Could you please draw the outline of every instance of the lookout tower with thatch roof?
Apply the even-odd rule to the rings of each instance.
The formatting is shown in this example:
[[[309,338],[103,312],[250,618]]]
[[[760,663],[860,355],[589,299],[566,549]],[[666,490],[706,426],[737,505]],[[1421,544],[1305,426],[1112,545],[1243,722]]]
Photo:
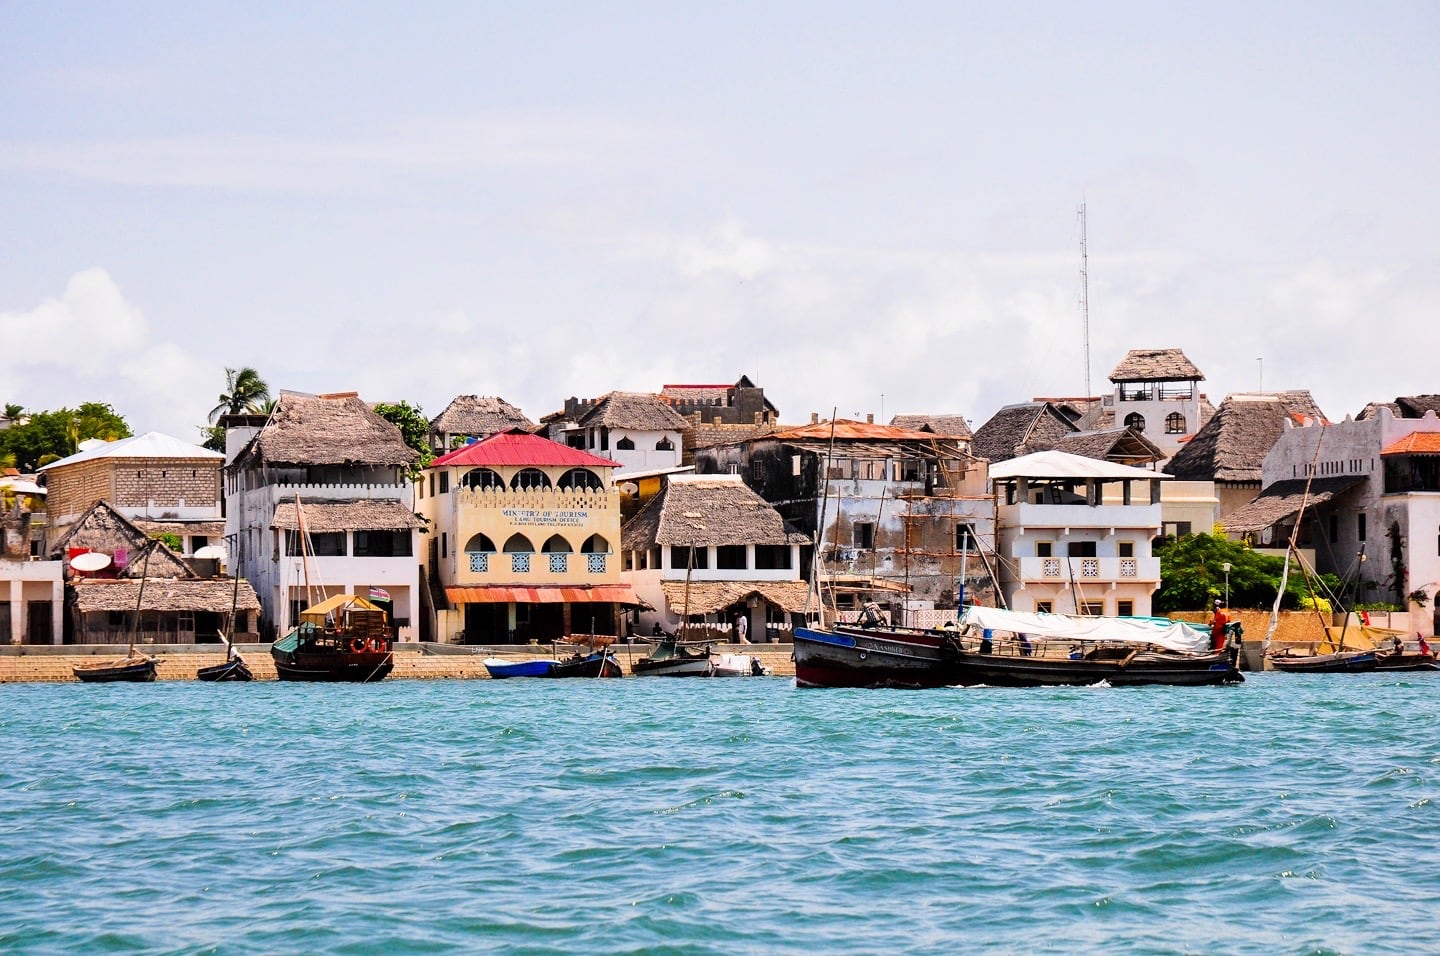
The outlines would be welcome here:
[[[1161,449],[1167,457],[1173,456],[1181,447],[1186,436],[1194,434],[1201,426],[1202,397],[1198,387],[1204,376],[1180,349],[1131,349],[1109,375],[1114,387],[1115,424],[1134,428]]]

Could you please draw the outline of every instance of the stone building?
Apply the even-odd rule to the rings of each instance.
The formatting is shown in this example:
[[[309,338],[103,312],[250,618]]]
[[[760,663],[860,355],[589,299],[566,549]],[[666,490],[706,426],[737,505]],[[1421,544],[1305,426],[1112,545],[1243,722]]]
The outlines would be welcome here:
[[[802,570],[810,539],[788,528],[776,509],[743,483],[739,475],[677,475],[621,528],[625,578],[634,586],[637,597],[652,608],[639,613],[639,634],[650,634],[656,624],[672,634],[683,624],[704,626],[709,633],[728,634],[738,616],[744,616],[751,641],[772,637],[789,641],[791,630],[805,611],[809,588]],[[818,611],[818,596],[809,609]]]
[[[620,634],[627,629],[626,610],[637,605],[632,587],[622,580],[618,555],[621,523],[618,493],[613,478],[618,462],[515,429],[472,443],[434,460],[421,478],[417,507],[426,522],[428,542],[422,567],[429,621],[425,623],[437,641],[477,644],[507,644],[556,641],[577,634]]]
[[[182,554],[191,554],[210,544],[220,544],[225,531],[221,500],[221,478],[224,455],[154,431],[143,435],[111,442],[97,442],[73,455],[40,468],[47,488],[47,534],[52,542],[67,532],[96,502],[104,500],[148,534],[174,534]]]
[[[63,638],[63,563],[58,560],[42,560],[32,553],[31,503],[42,496],[13,494],[0,497],[0,643],[17,644],[60,644]]]
[[[392,625],[401,639],[412,639],[411,621],[418,611],[417,592],[419,581],[418,535],[421,523],[413,511],[414,490],[407,473],[419,454],[405,443],[399,431],[352,392],[318,395],[283,392],[269,418],[226,416],[226,535],[243,576],[252,584],[262,606],[264,631],[271,637],[286,634],[303,609],[338,594],[351,593],[364,597],[374,591],[389,595]]]

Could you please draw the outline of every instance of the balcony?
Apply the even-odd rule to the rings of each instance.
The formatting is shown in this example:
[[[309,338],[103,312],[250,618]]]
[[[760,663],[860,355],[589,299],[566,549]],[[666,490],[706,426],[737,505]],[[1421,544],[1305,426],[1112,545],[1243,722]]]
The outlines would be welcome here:
[[[1160,559],[1155,557],[1144,558],[1126,557],[1025,557],[1018,560],[1018,578],[1023,582],[1067,583],[1072,579],[1081,584],[1110,583],[1127,583],[1160,581]]]
[[[1143,529],[1152,534],[1158,534],[1161,527],[1161,506],[1148,504],[1120,504],[1091,506],[1083,504],[1028,504],[1004,505],[1001,509],[1003,524],[1023,529],[1022,533],[1031,536],[1042,531],[1063,534],[1070,529],[1100,529],[1108,531],[1118,529]]]

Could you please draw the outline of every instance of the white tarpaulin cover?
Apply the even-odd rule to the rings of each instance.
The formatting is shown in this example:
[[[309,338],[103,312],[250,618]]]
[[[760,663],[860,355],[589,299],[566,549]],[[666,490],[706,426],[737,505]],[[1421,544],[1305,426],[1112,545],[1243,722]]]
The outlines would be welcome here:
[[[979,628],[1025,634],[1034,638],[1079,641],[1101,641],[1135,644],[1146,644],[1183,653],[1206,653],[1209,649],[1209,636],[1205,632],[1181,622],[1164,623],[1156,620],[1103,617],[1073,617],[1059,614],[1019,612],[996,608],[973,606],[966,608],[958,623]]]

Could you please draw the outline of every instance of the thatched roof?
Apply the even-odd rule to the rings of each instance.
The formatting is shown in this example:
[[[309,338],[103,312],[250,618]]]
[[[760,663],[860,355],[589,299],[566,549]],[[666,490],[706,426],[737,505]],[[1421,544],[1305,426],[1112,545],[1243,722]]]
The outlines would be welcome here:
[[[1356,416],[1357,420],[1373,419],[1378,416],[1378,410],[1383,407],[1390,409],[1395,418],[1410,419],[1422,418],[1427,411],[1434,411],[1440,416],[1440,395],[1426,394],[1422,395],[1397,397],[1393,402],[1383,403],[1370,403]]]
[[[914,431],[930,432],[942,437],[961,439],[969,439],[973,437],[972,431],[964,416],[956,414],[944,414],[940,415],[898,415],[891,418],[890,425]]]
[[[790,613],[800,613],[805,610],[809,584],[802,581],[715,581],[692,582],[687,587],[684,581],[665,581],[660,584],[672,613],[695,615],[713,613],[747,600],[752,595],[756,595]]]
[[[684,418],[659,396],[647,393],[610,392],[576,422],[581,428],[603,426],[608,428],[644,431],[684,431],[688,424]]]
[[[970,448],[972,455],[995,462],[1000,462],[1022,455],[1053,448],[1064,437],[1074,433],[1076,429],[1071,420],[1050,402],[1028,402],[1004,406],[975,432]]]
[[[626,550],[643,550],[653,546],[705,547],[742,544],[779,545],[808,543],[808,538],[788,530],[783,519],[774,507],[749,488],[736,476],[671,477],[663,491],[645,504],[622,528],[622,547]]]
[[[158,579],[195,579],[197,576],[181,557],[177,555],[159,540],[153,540],[129,556],[126,567],[120,571],[120,577],[139,580],[142,576],[151,581]]]
[[[255,593],[248,581],[240,580],[237,593],[235,581],[226,578],[203,580],[161,580],[149,579],[144,582],[142,610],[163,612],[204,611],[227,614],[233,605],[240,611],[260,611],[260,605]],[[142,597],[140,580],[118,579],[114,580],[82,580],[73,585],[74,604],[81,612],[134,611]]]
[[[1302,425],[1314,421],[1325,422],[1324,417],[1308,391],[1298,390],[1278,393],[1230,395],[1224,400],[1214,414],[1165,466],[1165,472],[1183,480],[1209,480],[1240,483],[1261,481],[1261,469],[1265,458],[1289,424]]]
[[[188,521],[175,519],[155,520],[136,518],[133,523],[148,535],[172,534],[184,537],[196,536],[213,537],[222,537],[225,533],[225,523],[223,519],[211,521]]]
[[[398,428],[376,413],[354,393],[311,395],[283,392],[267,423],[238,455],[234,465],[338,465],[409,466],[419,454],[405,443]]]
[[[1303,500],[1306,508],[1319,506],[1344,493],[1367,479],[1363,476],[1348,475],[1314,478],[1309,481],[1309,497],[1305,497],[1307,480],[1303,478],[1287,479],[1274,483],[1263,490],[1259,497],[1225,516],[1222,523],[1227,531],[1235,533],[1258,532],[1285,521],[1299,512]]]
[[[1132,349],[1109,375],[1110,382],[1203,380],[1204,376],[1180,349]]]
[[[533,432],[538,426],[526,417],[520,409],[501,398],[491,396],[459,395],[430,423],[431,434],[458,434],[481,438],[514,428]]]
[[[1165,453],[1136,429],[1125,427],[1118,427],[1078,433],[1062,436],[1053,449],[1071,454],[1130,465],[1138,466],[1164,460]]]
[[[114,555],[118,549],[132,553],[144,547],[150,540],[145,533],[103,499],[94,503],[69,530],[51,545],[50,552],[52,557],[63,556],[70,550],[86,549]]]
[[[302,501],[306,529],[310,532],[319,533],[359,530],[405,530],[423,527],[425,523],[400,502],[380,499],[337,502],[333,501],[316,502]],[[272,528],[286,530],[299,530],[299,514],[294,500],[277,504],[271,523]]]

